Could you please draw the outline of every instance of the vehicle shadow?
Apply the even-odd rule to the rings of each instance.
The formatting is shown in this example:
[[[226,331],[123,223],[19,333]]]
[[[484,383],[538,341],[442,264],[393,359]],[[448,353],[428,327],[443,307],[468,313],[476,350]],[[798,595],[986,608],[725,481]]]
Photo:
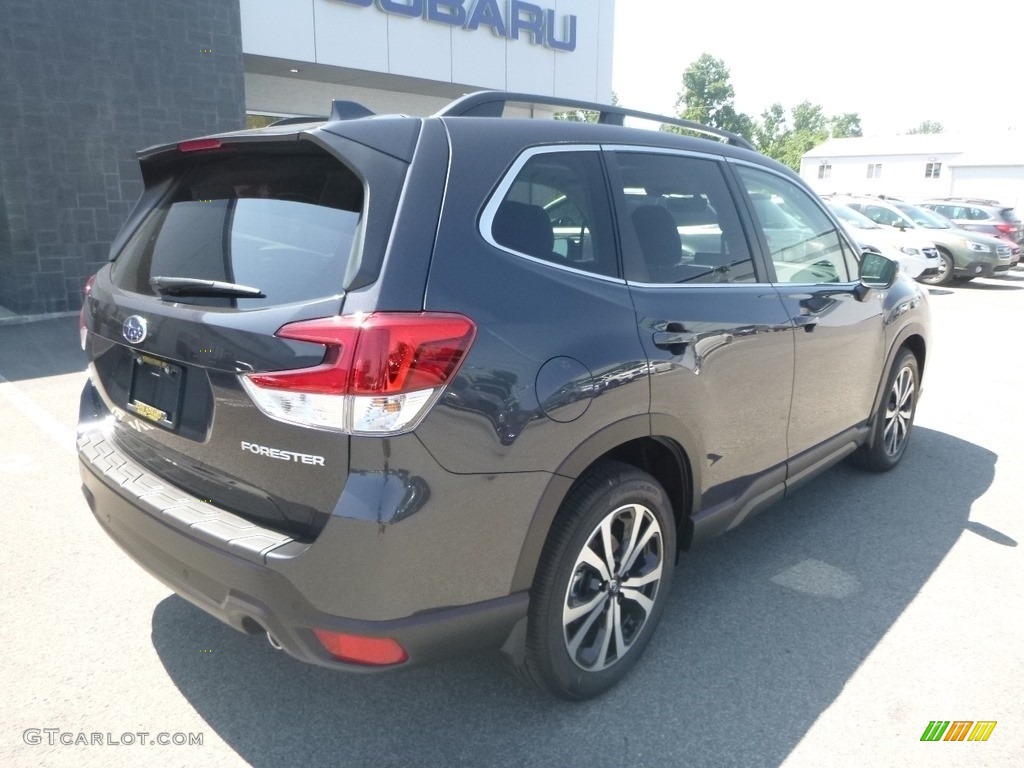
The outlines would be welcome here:
[[[886,475],[868,475],[844,464],[826,473],[779,506],[683,558],[662,623],[640,664],[621,685],[596,701],[574,704],[557,702],[524,686],[505,671],[497,653],[453,661],[426,668],[369,676],[344,674],[307,666],[271,649],[265,640],[238,634],[173,595],[160,603],[153,614],[152,642],[169,675],[193,707],[239,755],[253,765],[495,766],[572,765],[777,765],[791,752],[902,613],[966,528],[971,505],[992,484],[996,454],[946,434],[918,427],[901,467]],[[988,535],[994,546],[1013,546],[1016,542]],[[957,465],[957,473],[936,473],[933,467]]]
[[[76,372],[86,370],[87,358],[80,346],[77,317],[61,317],[20,324],[0,324],[0,374],[9,381],[20,381]]]

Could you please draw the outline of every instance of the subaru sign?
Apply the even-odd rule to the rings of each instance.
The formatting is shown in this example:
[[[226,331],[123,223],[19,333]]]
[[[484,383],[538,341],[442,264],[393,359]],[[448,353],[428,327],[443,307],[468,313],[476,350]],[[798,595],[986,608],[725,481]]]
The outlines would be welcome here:
[[[523,0],[508,0],[507,14],[503,14],[498,0],[362,0],[339,0],[347,4],[367,8],[373,5],[381,12],[425,20],[475,32],[481,27],[488,27],[495,36],[518,41],[524,36],[532,45],[542,45],[557,51],[571,52],[576,49],[577,33],[577,17],[571,14],[563,18],[560,39],[555,11]]]

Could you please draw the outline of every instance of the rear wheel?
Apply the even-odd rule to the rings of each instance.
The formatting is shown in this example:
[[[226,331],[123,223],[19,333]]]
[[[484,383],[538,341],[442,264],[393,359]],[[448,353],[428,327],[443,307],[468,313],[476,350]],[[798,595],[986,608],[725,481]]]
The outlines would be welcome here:
[[[898,353],[888,378],[886,394],[873,423],[870,441],[853,454],[853,460],[860,467],[873,471],[883,472],[892,469],[901,459],[909,440],[915,414],[919,387],[919,371],[916,356],[909,350],[904,348]]]
[[[665,490],[651,475],[619,462],[607,462],[591,470],[564,502],[543,551],[531,597],[525,656],[520,671],[531,682],[561,698],[576,700],[592,697],[610,688],[628,673],[648,643],[662,612],[672,576],[675,552],[675,523]]]
[[[955,265],[952,255],[948,252],[943,250],[939,250],[939,255],[940,263],[938,267],[938,271],[935,275],[919,278],[920,282],[931,285],[942,285],[946,284],[952,280],[954,275]]]

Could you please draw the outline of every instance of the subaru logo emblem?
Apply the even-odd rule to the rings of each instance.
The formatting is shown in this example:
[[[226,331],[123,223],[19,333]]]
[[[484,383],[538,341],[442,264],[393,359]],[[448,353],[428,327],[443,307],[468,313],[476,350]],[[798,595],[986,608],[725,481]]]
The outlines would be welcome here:
[[[137,315],[132,315],[125,320],[122,327],[122,334],[127,341],[133,344],[141,343],[147,336],[147,323],[145,319]]]

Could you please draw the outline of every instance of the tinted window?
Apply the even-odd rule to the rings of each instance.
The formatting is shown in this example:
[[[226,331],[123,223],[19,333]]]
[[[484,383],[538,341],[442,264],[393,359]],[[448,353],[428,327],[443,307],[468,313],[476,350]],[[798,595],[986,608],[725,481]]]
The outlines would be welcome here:
[[[755,214],[764,234],[775,270],[777,282],[796,283],[849,282],[857,272],[856,261],[836,226],[811,196],[787,179],[751,167],[739,166],[737,170],[749,194]]]
[[[359,224],[363,201],[363,186],[351,171],[328,157],[295,156],[291,157],[248,156],[232,158],[193,168],[184,174],[171,196],[150,213],[118,257],[111,275],[116,285],[131,292],[155,294],[149,282],[152,277],[180,277],[229,282],[257,288],[267,296],[261,300],[174,296],[175,302],[248,308],[311,300],[340,293]]]
[[[610,225],[610,214],[600,162],[596,152],[553,152],[533,155],[521,169],[495,212],[491,226],[491,235],[495,243],[518,253],[556,264],[608,276],[618,276],[618,268]]]
[[[663,283],[695,283],[752,282],[756,280],[750,249],[743,233],[735,206],[717,162],[690,157],[649,153],[619,152],[616,156],[622,187],[618,199],[621,203],[620,226],[634,235],[639,258],[630,261],[629,279],[640,282]]]

